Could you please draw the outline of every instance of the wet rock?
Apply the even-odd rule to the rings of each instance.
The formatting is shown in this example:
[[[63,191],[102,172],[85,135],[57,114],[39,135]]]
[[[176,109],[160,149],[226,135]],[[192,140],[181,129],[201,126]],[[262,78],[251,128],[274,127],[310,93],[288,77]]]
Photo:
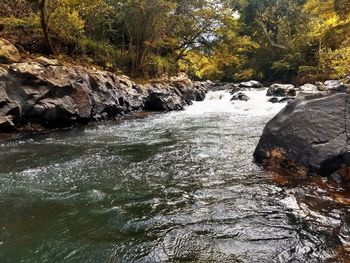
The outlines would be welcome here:
[[[225,90],[229,90],[231,95],[235,95],[234,94],[240,91],[240,89],[239,84],[231,83],[228,84],[226,84],[225,89]]]
[[[350,106],[349,93],[345,91],[343,92],[329,92],[325,95],[321,94],[316,94],[299,97],[290,103],[275,117],[267,124],[257,147],[254,153],[254,157],[257,162],[262,164],[283,166],[293,170],[307,174],[319,174],[325,176],[329,176],[341,168],[350,166],[349,149],[349,138],[348,128],[350,124],[349,110]]]
[[[231,101],[238,101],[236,100],[243,101],[248,101],[250,98],[245,94],[241,92],[238,93],[231,98]]]
[[[243,82],[239,83],[239,87],[242,88],[262,88],[263,86],[260,82],[253,80],[245,82]]]
[[[294,86],[295,85],[287,84],[274,84],[269,87],[269,88],[266,95],[268,96],[281,97],[291,96],[290,97],[296,96],[296,90]]]
[[[279,101],[280,100],[276,97],[273,97],[267,101],[273,103],[278,103]]]
[[[279,103],[289,103],[294,100],[295,100],[295,97],[286,97],[281,99],[280,98]]]
[[[268,100],[268,102],[275,103],[288,103],[295,99],[294,97],[286,97],[282,98],[272,97],[272,98]]]
[[[19,52],[16,47],[7,40],[5,39],[0,38],[0,63],[15,63],[20,61],[21,59]]]

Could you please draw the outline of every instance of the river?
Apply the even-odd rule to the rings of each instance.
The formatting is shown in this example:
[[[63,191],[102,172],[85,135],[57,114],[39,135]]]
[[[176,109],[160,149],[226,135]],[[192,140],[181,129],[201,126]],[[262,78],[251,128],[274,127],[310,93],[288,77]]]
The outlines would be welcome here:
[[[108,123],[39,135],[26,135],[19,138],[0,142],[0,263],[29,262],[212,262],[345,262],[349,259],[350,243],[350,207],[349,190],[324,179],[318,178],[299,178],[268,172],[253,163],[252,155],[265,124],[285,105],[268,103],[264,91],[247,91],[250,101],[232,103],[227,91],[209,92],[204,102],[196,102],[184,111],[150,115],[144,118],[134,118],[116,123]]]

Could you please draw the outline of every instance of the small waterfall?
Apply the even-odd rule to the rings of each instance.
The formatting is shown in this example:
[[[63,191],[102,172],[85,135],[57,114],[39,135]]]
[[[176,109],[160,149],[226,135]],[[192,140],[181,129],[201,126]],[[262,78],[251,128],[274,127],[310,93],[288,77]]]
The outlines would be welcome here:
[[[281,109],[285,107],[286,103],[276,103],[274,104],[268,101],[271,98],[266,96],[267,89],[253,89],[242,92],[250,98],[248,101],[231,101],[232,96],[229,91],[212,91],[208,93],[206,99],[202,102],[194,102],[194,104],[186,109],[186,114],[198,114],[220,112],[226,112],[233,113],[256,116],[267,115],[274,115],[278,113]]]

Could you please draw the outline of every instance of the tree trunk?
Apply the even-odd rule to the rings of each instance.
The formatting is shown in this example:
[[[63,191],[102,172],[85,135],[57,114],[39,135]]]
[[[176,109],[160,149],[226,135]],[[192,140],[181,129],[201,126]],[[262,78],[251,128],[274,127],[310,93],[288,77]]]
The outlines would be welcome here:
[[[41,25],[44,37],[50,54],[52,54],[54,53],[54,49],[50,38],[49,31],[49,22],[47,8],[47,4],[48,0],[41,0],[39,8],[40,8],[40,15]]]

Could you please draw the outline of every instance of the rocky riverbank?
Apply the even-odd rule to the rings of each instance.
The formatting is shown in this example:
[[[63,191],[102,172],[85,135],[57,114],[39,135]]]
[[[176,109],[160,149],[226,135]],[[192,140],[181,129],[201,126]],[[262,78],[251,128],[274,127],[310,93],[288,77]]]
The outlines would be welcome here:
[[[141,85],[134,82],[126,76],[118,76],[107,71],[89,69],[79,66],[67,66],[56,60],[39,57],[39,58],[19,63],[0,64],[0,132],[12,132],[18,130],[30,130],[36,127],[50,128],[55,127],[63,127],[78,123],[86,123],[105,119],[109,119],[135,111],[163,111],[182,110],[186,105],[190,105],[194,101],[200,101],[204,99],[210,83],[194,82],[183,76],[165,81]]]

